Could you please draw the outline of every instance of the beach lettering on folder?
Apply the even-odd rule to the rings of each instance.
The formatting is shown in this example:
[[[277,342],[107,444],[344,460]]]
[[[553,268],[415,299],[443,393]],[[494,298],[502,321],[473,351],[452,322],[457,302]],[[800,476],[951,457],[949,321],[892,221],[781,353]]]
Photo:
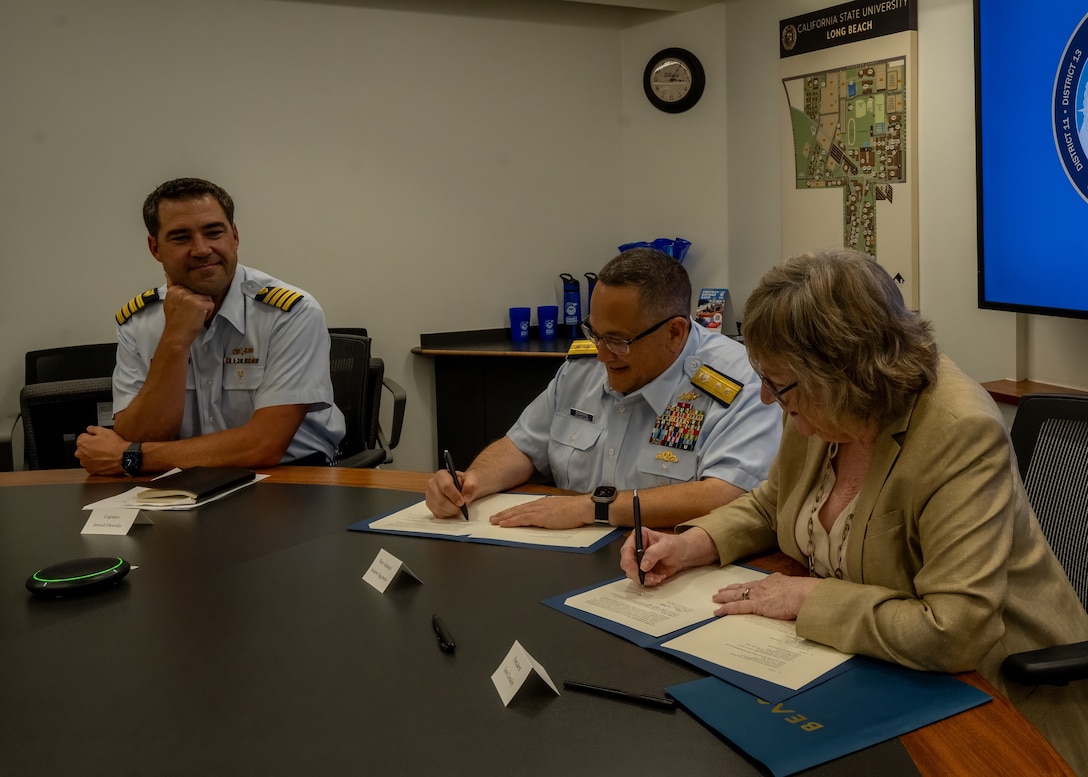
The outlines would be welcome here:
[[[791,709],[784,709],[784,703],[776,703],[770,710],[772,714],[785,715],[791,715],[794,717],[786,717],[782,719],[787,723],[794,724],[803,723],[800,728],[805,731],[814,731],[823,728],[823,724],[813,721],[809,721],[806,716]],[[769,705],[772,703],[761,699],[756,698],[757,703],[761,705]]]

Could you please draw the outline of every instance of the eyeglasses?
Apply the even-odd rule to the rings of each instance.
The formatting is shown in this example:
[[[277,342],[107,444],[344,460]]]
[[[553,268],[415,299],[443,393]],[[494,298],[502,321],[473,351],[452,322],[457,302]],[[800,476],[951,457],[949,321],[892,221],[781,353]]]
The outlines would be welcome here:
[[[781,405],[783,402],[783,395],[797,387],[798,383],[795,379],[795,381],[780,389],[760,372],[757,369],[757,373],[763,385]]]
[[[630,339],[624,339],[600,335],[593,330],[589,323],[588,317],[579,322],[585,337],[598,346],[603,345],[616,355],[621,356],[629,354],[631,345],[656,331],[677,316],[673,315],[659,322]]]

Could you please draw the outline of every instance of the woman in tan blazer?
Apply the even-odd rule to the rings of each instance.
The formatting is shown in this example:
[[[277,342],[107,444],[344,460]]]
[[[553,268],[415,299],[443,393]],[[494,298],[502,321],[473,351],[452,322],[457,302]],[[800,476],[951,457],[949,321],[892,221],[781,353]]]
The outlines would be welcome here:
[[[781,448],[766,482],[749,494],[679,527],[676,535],[643,530],[645,584],[655,585],[683,569],[718,562],[723,564],[777,547],[809,568],[810,577],[773,576],[719,590],[717,615],[749,613],[796,621],[798,635],[848,652],[867,655],[917,669],[946,672],[976,670],[1003,692],[1047,736],[1079,774],[1088,776],[1088,682],[1060,688],[1018,686],[1004,679],[998,668],[1009,653],[1088,639],[1088,616],[1046,541],[1027,499],[1000,413],[986,392],[937,351],[928,323],[906,308],[893,280],[873,259],[845,248],[796,257],[769,270],[746,304],[743,328],[751,359],[761,377],[763,402],[780,402],[785,414]],[[638,578],[632,538],[621,553],[621,565],[629,577]]]

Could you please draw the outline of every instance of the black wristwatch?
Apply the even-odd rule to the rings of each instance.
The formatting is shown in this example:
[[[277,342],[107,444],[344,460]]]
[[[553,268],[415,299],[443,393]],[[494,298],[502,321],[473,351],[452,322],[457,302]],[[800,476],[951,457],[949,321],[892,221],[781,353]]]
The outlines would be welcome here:
[[[139,475],[142,469],[142,457],[141,442],[132,442],[122,455],[121,466],[125,473],[129,475]]]
[[[617,488],[612,486],[599,486],[592,493],[591,498],[595,507],[595,523],[604,524],[609,524],[609,507],[616,499],[618,492]]]

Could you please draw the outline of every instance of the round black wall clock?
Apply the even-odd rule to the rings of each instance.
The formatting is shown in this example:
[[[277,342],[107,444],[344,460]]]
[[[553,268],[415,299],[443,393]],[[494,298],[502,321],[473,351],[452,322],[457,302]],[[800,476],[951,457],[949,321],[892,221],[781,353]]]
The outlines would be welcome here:
[[[669,48],[661,51],[650,58],[645,68],[643,79],[644,91],[651,104],[660,110],[670,113],[681,113],[693,107],[702,96],[705,85],[705,75],[701,63],[693,53],[681,48]]]

